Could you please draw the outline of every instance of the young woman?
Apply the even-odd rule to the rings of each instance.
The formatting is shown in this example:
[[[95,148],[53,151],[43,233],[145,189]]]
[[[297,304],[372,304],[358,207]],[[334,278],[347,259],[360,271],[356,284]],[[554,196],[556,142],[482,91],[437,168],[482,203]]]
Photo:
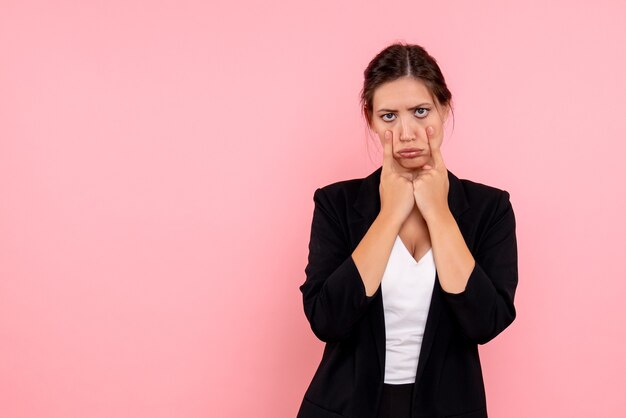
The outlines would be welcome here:
[[[507,191],[454,176],[445,165],[441,151],[445,122],[451,110],[451,95],[436,61],[421,46],[396,43],[382,50],[366,67],[361,107],[370,129],[378,134],[384,151],[382,166],[366,177],[341,181],[316,189],[305,282],[300,286],[306,316],[315,335],[326,343],[321,362],[301,402],[298,418],[464,417],[469,418],[487,417],[486,398],[477,344],[486,344],[510,325],[515,317],[514,297],[518,279],[515,214]]]

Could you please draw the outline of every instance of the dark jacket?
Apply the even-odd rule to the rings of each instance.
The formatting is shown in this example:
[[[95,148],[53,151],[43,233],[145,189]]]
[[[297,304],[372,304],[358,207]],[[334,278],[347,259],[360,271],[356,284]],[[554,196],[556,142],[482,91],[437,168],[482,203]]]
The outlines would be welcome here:
[[[316,190],[305,281],[300,287],[303,297],[304,311],[314,334],[326,343],[321,361],[305,394],[297,418],[375,418],[379,407],[384,376],[386,344],[383,303],[380,285],[375,295],[367,298],[364,285],[351,255],[380,211],[379,183],[381,171],[381,166],[367,177],[336,182]],[[486,398],[477,344],[486,344],[511,324],[515,317],[514,296],[518,280],[516,224],[509,193],[500,189],[457,177],[448,170],[449,184],[448,205],[476,262],[463,292],[457,294],[445,293],[436,277],[417,367],[413,403],[413,417],[451,417],[478,418],[487,417]]]

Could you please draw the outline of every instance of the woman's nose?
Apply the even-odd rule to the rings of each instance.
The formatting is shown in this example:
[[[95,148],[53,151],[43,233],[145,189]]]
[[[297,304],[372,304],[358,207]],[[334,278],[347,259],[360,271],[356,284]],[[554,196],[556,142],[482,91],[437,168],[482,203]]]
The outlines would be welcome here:
[[[401,129],[399,137],[401,141],[411,141],[415,139],[416,139],[415,133],[415,129],[412,128],[408,122],[403,120],[401,124]]]

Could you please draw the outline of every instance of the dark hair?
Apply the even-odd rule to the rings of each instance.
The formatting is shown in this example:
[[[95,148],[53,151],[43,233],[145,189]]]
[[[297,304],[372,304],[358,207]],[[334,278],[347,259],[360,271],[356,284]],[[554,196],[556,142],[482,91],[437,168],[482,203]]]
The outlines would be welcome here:
[[[373,98],[376,88],[385,83],[406,76],[411,76],[424,82],[429,91],[437,100],[442,107],[448,105],[453,113],[451,100],[452,96],[447,86],[443,75],[435,59],[422,47],[418,45],[398,42],[387,47],[377,54],[368,65],[364,72],[364,83],[360,94],[361,102],[361,112],[371,128],[371,111],[373,107]]]

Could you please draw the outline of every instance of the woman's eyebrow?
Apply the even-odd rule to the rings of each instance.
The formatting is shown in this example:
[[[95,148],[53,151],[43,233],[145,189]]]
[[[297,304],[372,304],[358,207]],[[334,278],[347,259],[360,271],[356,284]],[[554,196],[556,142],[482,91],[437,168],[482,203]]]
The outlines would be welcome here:
[[[412,110],[416,109],[425,105],[432,105],[432,104],[428,102],[424,102],[412,107],[406,109],[408,110]],[[382,108],[384,109],[380,109],[376,112],[395,112],[398,110]]]

